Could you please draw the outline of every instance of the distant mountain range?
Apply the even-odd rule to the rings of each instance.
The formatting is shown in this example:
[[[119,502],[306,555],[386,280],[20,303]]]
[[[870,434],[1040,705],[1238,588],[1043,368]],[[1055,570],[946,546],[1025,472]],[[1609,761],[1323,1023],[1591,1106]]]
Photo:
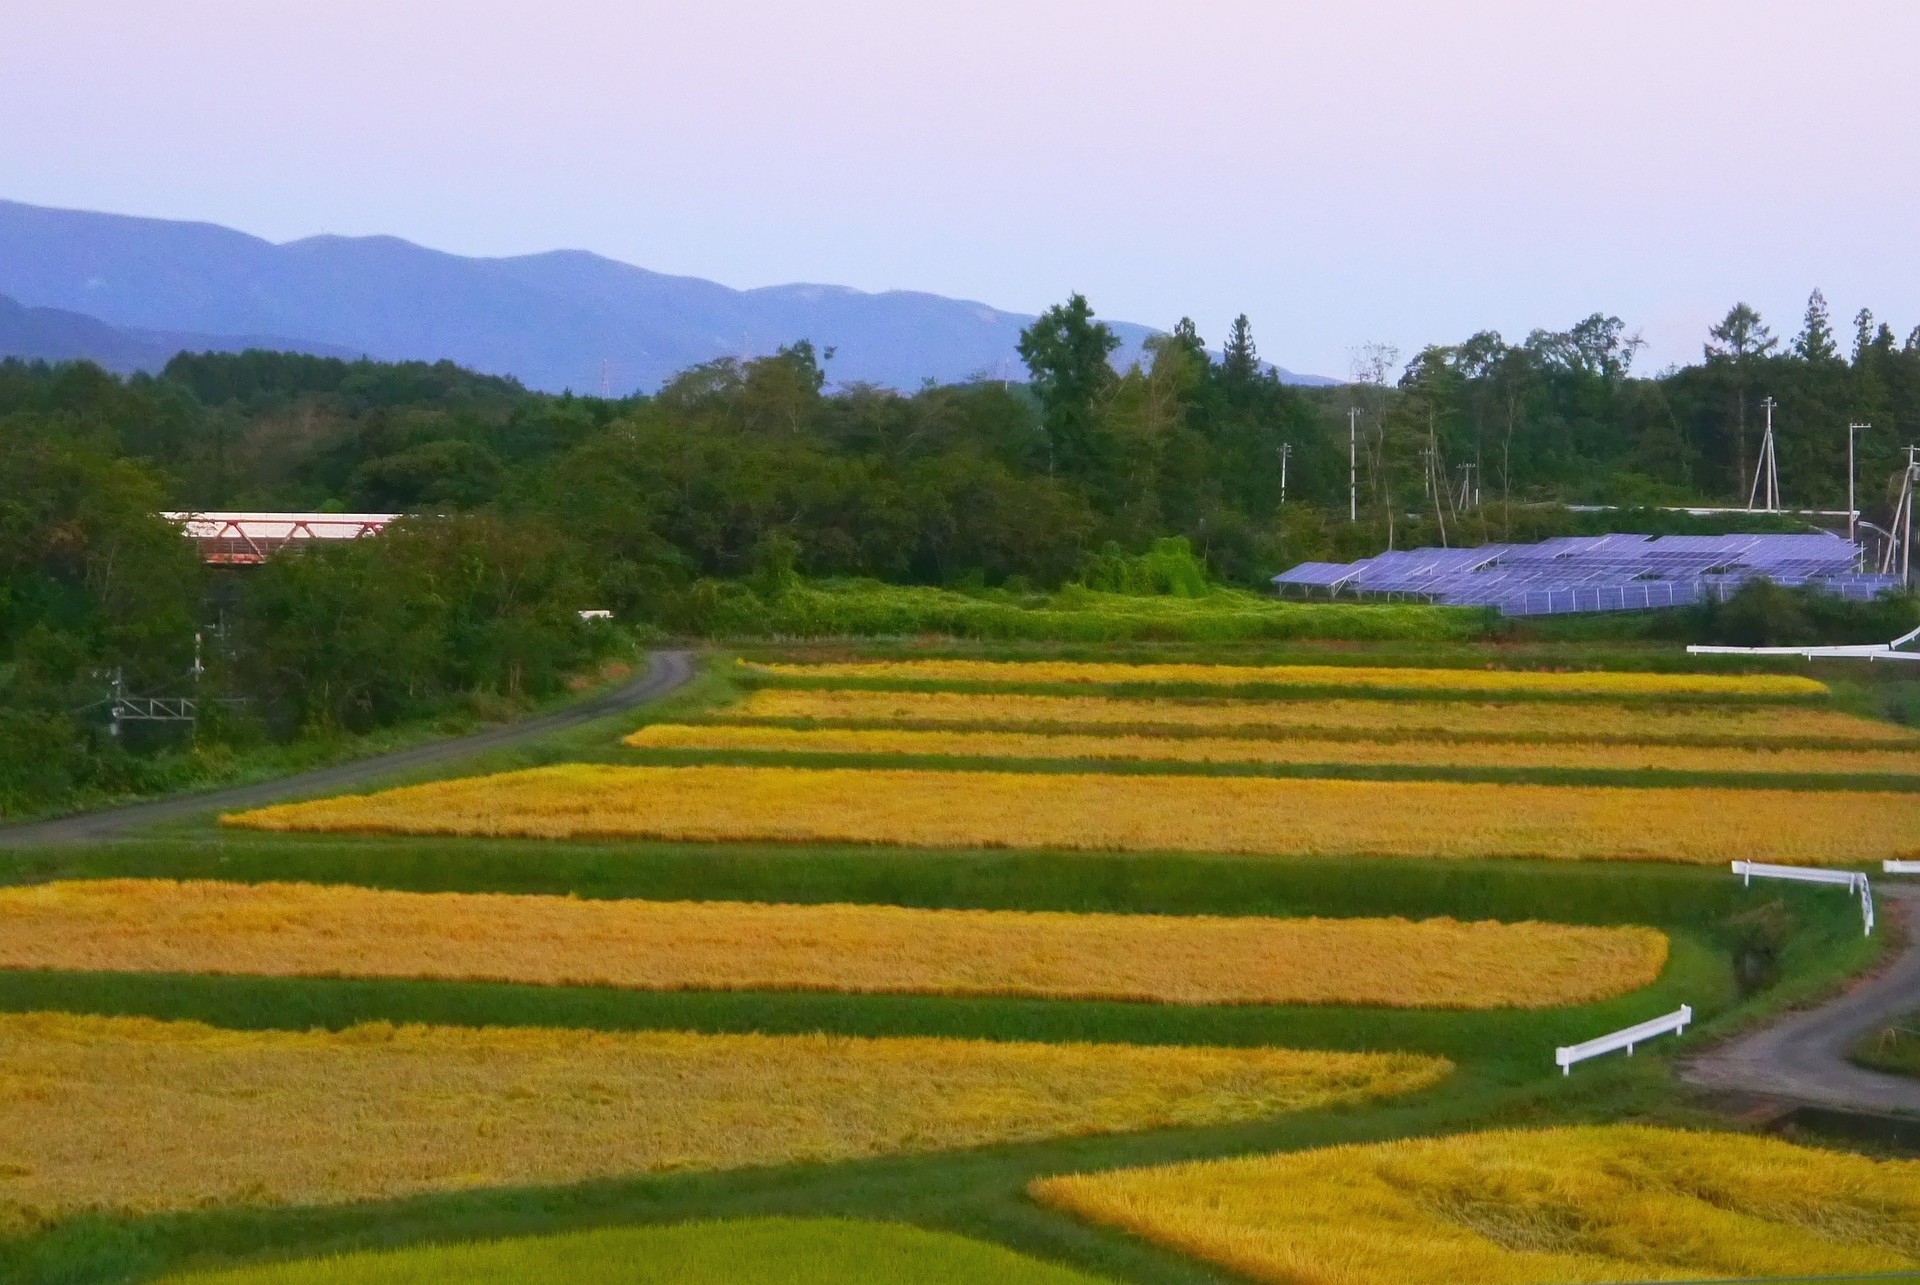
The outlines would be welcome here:
[[[236,336],[130,329],[113,326],[92,316],[55,308],[30,308],[5,295],[0,295],[0,355],[52,362],[86,359],[118,374],[160,370],[179,351],[235,352],[258,348],[349,358],[361,355],[352,349],[277,336],[264,335]]]
[[[837,286],[789,285],[740,291],[701,279],[659,274],[579,250],[505,258],[471,258],[430,250],[396,238],[319,236],[279,245],[217,225],[63,210],[0,201],[0,354],[55,360],[88,357],[115,371],[154,370],[180,349],[226,351],[255,347],[387,360],[449,360],[484,373],[513,376],[531,388],[585,393],[651,391],[678,370],[723,356],[759,356],[800,338],[836,350],[827,372],[835,383],[869,382],[904,389],[976,376],[1023,378],[1015,344],[1032,317],[926,293],[897,291],[872,294]],[[1154,329],[1112,321],[1130,358]],[[1291,383],[1335,382],[1282,371]]]

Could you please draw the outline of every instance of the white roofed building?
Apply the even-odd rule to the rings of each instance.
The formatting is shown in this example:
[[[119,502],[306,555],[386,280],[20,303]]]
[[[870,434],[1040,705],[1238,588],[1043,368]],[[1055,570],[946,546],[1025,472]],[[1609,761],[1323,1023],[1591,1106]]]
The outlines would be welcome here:
[[[203,561],[216,565],[257,565],[284,547],[312,540],[350,540],[378,534],[401,515],[389,513],[293,513],[223,512],[163,512],[160,516],[181,526],[185,535],[197,544]]]

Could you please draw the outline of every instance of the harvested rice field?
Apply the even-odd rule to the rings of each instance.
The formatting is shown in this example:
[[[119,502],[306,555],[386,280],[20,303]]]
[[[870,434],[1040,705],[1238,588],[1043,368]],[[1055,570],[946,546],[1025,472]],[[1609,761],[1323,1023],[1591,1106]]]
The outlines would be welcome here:
[[[1543,696],[1652,696],[1736,699],[1782,699],[1825,695],[1828,687],[1816,680],[1798,675],[1585,670],[1563,671],[1315,665],[1135,664],[1107,662],[1015,661],[927,659],[800,663],[764,662],[742,664],[745,672],[805,681],[930,682],[1049,685],[1053,684],[1148,685],[1223,687],[1260,686]]]
[[[1752,1136],[1617,1126],[1471,1134],[1048,1179],[1033,1184],[1034,1195],[1050,1205],[1194,1256],[1251,1279],[1300,1285],[1509,1285],[1879,1273],[1920,1267],[1920,1162],[1872,1159]]]
[[[1838,865],[1920,853],[1920,795],[1850,791],[1572,786],[1242,777],[733,767],[662,767],[574,764],[276,806],[223,817],[227,826],[273,831],[514,836],[547,838],[640,837],[670,840],[828,842],[936,847],[1002,847],[1331,856],[1362,854],[1407,857],[1526,857],[1718,863],[1762,852],[1778,861]]]
[[[337,1032],[229,1031],[189,1022],[49,1014],[0,1015],[0,1231],[18,1231],[79,1210],[160,1211],[224,1204],[334,1203],[494,1185],[564,1183],[625,1174],[831,1160],[1059,1137],[1247,1120],[1339,1104],[1363,1103],[1432,1086],[1450,1072],[1445,1060],[1411,1055],[947,1040],[363,1025]]]
[[[1920,750],[1753,749],[1710,746],[1613,745],[1572,741],[1549,743],[1151,736],[1119,733],[1105,735],[880,728],[799,728],[713,724],[652,724],[626,737],[625,744],[634,748],[690,751],[1063,760],[1527,770],[1650,771],[1776,775],[1875,775],[1920,777]]]
[[[985,730],[1104,729],[1382,738],[1401,737],[1789,748],[1920,748],[1920,731],[1823,708],[1795,706],[1690,705],[1666,708],[1655,704],[1449,701],[1334,699],[1264,700],[1137,698],[1002,693],[770,687],[755,689],[718,713],[728,721],[813,722],[869,726],[963,726]]]
[[[0,968],[322,977],[407,977],[682,990],[772,990],[1020,996],[1207,1004],[1345,1004],[1472,1009],[1550,1007],[1595,1001],[1652,984],[1667,962],[1668,938],[1651,928],[1395,919],[1294,919],[917,909],[883,906],[586,900],[551,896],[377,891],[346,886],[107,879],[0,889]]]

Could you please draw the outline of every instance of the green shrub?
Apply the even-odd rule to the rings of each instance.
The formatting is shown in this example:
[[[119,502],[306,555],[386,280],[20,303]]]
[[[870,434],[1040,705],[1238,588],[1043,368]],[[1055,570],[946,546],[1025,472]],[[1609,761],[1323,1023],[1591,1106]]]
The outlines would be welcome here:
[[[1401,604],[1314,604],[1282,601],[1245,591],[1215,588],[1185,596],[1120,594],[1074,585],[1052,594],[1019,594],[1004,590],[971,593],[852,580],[792,583],[772,601],[739,582],[700,581],[681,600],[671,626],[682,632],[711,637],[901,637],[933,634],[980,641],[1120,642],[1125,641],[1221,642],[1306,639],[1369,641],[1464,641],[1485,635],[1490,620],[1484,611]]]
[[[1201,597],[1210,590],[1205,568],[1195,556],[1186,537],[1176,536],[1153,540],[1145,554],[1131,556],[1124,554],[1117,543],[1109,542],[1090,560],[1080,582],[1087,588],[1116,594],[1137,595],[1170,595],[1189,598]]]

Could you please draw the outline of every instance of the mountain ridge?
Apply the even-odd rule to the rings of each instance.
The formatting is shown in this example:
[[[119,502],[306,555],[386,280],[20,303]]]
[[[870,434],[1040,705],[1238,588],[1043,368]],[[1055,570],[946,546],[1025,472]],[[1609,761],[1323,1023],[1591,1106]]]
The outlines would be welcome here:
[[[355,237],[324,233],[278,244],[216,224],[50,208],[0,200],[0,291],[30,309],[52,309],[91,318],[120,331],[212,339],[222,349],[232,336],[271,336],[284,345],[391,360],[447,360],[549,391],[645,393],[686,367],[718,358],[762,355],[803,338],[837,351],[827,374],[838,384],[866,382],[903,389],[975,376],[1018,377],[1017,337],[1033,317],[921,291],[868,292],[826,283],[792,283],[737,290],[702,278],[664,274],[577,248],[487,259],[449,254],[390,235]],[[1122,340],[1121,361],[1137,354],[1153,327],[1109,321]]]
[[[279,336],[263,335],[236,336],[120,328],[88,315],[63,309],[28,306],[0,293],[0,356],[53,363],[86,359],[118,375],[158,372],[176,354],[183,351],[237,352],[261,348],[351,359],[362,355],[352,350]]]

